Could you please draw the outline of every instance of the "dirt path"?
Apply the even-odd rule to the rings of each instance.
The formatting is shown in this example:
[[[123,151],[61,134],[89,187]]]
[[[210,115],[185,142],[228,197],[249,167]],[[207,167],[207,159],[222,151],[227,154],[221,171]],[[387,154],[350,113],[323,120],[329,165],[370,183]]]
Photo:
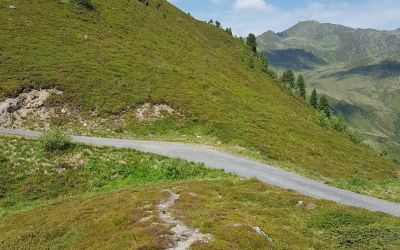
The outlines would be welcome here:
[[[165,223],[174,227],[170,230],[174,233],[171,237],[172,241],[175,242],[176,246],[168,250],[185,250],[190,248],[193,243],[198,242],[206,243],[212,240],[212,235],[208,234],[204,234],[199,231],[199,229],[187,227],[183,222],[174,218],[171,212],[171,208],[176,201],[180,199],[180,195],[172,192],[168,191],[170,193],[170,197],[160,203],[157,207],[160,219]]]

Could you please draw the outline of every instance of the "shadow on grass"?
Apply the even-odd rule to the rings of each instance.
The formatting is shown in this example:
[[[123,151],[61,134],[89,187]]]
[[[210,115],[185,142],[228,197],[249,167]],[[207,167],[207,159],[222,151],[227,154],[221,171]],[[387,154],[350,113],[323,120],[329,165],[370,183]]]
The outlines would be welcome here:
[[[381,80],[389,77],[396,76],[400,76],[400,62],[386,61],[384,61],[378,64],[362,66],[350,69],[350,70],[335,73],[322,76],[325,78],[334,77],[336,77],[337,79],[341,79],[355,75],[363,75],[373,77],[376,79]]]
[[[296,70],[309,70],[313,69],[317,65],[326,65],[327,62],[312,53],[306,51],[302,49],[286,49],[282,50],[276,50],[265,53],[269,60],[272,65],[277,67],[290,68]]]

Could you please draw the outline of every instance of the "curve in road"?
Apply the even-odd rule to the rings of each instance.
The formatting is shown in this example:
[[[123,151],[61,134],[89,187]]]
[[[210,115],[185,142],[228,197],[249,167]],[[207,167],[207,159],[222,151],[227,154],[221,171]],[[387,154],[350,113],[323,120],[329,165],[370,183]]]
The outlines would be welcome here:
[[[395,216],[400,217],[400,204],[391,202],[333,187],[327,185],[266,164],[264,164],[226,153],[199,146],[168,142],[116,139],[82,136],[71,136],[74,142],[98,146],[108,146],[120,148],[128,148],[135,149],[140,151],[153,153],[170,157],[179,158],[190,161],[202,163],[211,168],[223,169],[227,172],[233,173],[246,178],[254,177],[268,184],[271,184],[286,189],[290,189],[314,198],[334,201],[341,204],[363,208],[376,212],[384,212]],[[0,129],[1,134],[17,135],[31,137],[39,137],[41,132],[17,130]]]

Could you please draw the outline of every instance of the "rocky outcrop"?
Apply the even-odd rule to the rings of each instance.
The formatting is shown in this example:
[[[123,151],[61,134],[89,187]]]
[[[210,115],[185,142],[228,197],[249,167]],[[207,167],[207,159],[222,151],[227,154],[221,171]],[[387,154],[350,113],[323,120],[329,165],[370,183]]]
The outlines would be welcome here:
[[[20,126],[23,122],[29,118],[29,120],[36,120],[45,121],[55,114],[54,108],[49,108],[44,106],[46,99],[52,94],[56,94],[60,95],[63,92],[53,89],[44,89],[42,90],[32,90],[28,92],[21,93],[21,94],[14,98],[9,98],[0,103],[0,126],[5,127],[9,127]]]

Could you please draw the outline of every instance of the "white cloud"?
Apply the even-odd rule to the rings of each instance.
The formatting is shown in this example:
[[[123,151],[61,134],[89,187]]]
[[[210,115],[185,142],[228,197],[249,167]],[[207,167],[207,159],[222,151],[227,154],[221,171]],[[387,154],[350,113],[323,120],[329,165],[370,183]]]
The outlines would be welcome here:
[[[270,11],[274,9],[274,6],[268,4],[263,0],[236,0],[233,6],[234,10],[239,11],[247,10],[254,11]]]

